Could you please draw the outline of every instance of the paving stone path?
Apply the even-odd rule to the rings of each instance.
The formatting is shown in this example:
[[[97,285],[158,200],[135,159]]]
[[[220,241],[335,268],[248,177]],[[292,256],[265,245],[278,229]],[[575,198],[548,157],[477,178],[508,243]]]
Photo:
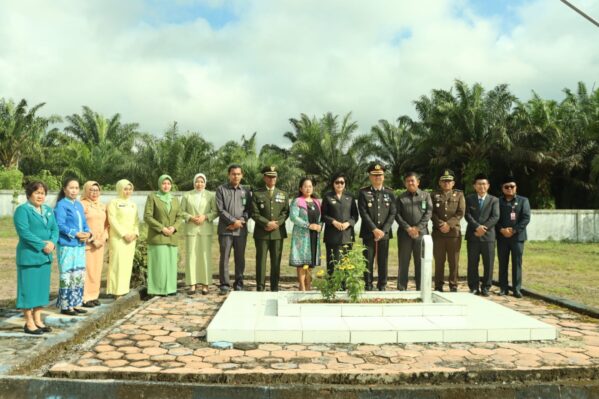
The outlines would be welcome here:
[[[461,372],[472,373],[497,370],[543,370],[563,368],[599,369],[599,321],[535,300],[492,295],[489,299],[560,328],[560,337],[555,341],[504,343],[473,343],[366,345],[337,345],[327,344],[313,345],[283,344],[237,344],[231,349],[212,349],[205,340],[204,330],[225,299],[217,294],[216,288],[211,287],[210,294],[190,296],[180,292],[177,296],[153,298],[116,323],[98,338],[87,343],[87,349],[75,354],[69,359],[56,363],[50,370],[50,375],[66,377],[107,378],[129,378],[185,380],[189,376],[205,376],[204,381],[223,381],[222,376],[246,374],[296,374],[413,375],[417,373],[444,373]],[[282,289],[296,289],[292,284],[285,284]]]

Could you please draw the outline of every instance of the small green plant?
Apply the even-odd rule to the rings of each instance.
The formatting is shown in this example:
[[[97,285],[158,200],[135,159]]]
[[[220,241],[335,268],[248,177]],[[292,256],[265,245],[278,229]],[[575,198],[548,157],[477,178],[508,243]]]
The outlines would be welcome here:
[[[335,299],[338,292],[343,289],[347,291],[349,301],[353,303],[358,302],[360,296],[364,290],[364,273],[367,273],[366,261],[363,255],[363,247],[357,243],[352,249],[347,250],[339,262],[335,262],[334,272],[329,276],[324,269],[319,269],[316,274],[316,278],[313,284],[321,293],[325,301],[331,301]]]
[[[141,225],[140,228],[140,235],[137,240],[133,262],[132,274],[131,281],[131,285],[134,287],[146,286],[147,266],[147,229],[145,225]]]

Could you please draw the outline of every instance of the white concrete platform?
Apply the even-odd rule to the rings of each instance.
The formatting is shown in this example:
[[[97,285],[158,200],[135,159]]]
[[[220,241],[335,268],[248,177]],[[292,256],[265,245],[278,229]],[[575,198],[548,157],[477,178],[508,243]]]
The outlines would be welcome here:
[[[320,293],[276,292],[231,292],[208,327],[207,341],[305,343],[367,343],[372,344],[430,342],[479,342],[510,341],[552,340],[557,338],[558,333],[555,327],[547,324],[481,297],[466,293],[432,293],[433,303],[389,304],[299,304],[294,302],[301,297],[318,296]],[[363,296],[408,297],[418,297],[420,292],[367,292]]]

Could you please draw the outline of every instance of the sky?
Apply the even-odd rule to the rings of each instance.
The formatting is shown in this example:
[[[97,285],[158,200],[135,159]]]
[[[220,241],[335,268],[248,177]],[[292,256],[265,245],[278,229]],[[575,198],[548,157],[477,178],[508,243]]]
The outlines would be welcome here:
[[[580,80],[592,89],[599,83],[599,29],[557,0],[94,0],[0,0],[0,96],[17,101],[24,97],[30,105],[46,102],[40,115],[79,113],[84,105],[108,117],[120,112],[123,122],[138,122],[142,131],[160,135],[176,120],[181,131],[198,132],[216,145],[257,132],[258,144],[289,145],[283,134],[292,129],[288,119],[305,114],[318,117],[327,112],[342,115],[350,112],[364,134],[381,119],[393,121],[402,115],[415,116],[413,101],[435,89],[450,89],[455,79],[480,83],[488,89],[505,82],[520,99],[529,99],[533,90],[545,98],[561,99],[563,88],[575,88]],[[589,15],[599,20],[599,0],[570,0]]]

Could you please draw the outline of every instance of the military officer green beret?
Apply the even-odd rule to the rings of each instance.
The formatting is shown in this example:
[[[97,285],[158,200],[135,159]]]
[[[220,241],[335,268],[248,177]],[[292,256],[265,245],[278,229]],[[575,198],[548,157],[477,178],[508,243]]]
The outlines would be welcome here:
[[[278,175],[275,166],[265,166],[261,171],[261,172],[264,176],[277,177]]]
[[[441,181],[454,181],[455,179],[455,175],[453,171],[449,169],[445,169],[442,173],[439,179]]]
[[[378,162],[377,162],[370,164],[367,170],[370,175],[383,175],[385,171],[385,167],[382,163]]]

